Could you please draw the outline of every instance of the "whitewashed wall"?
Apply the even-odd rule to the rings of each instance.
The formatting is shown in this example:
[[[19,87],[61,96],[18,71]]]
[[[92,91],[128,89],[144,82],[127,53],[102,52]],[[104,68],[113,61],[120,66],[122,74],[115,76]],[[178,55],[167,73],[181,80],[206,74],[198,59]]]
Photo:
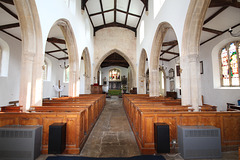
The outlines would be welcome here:
[[[102,77],[101,81],[103,82],[103,80],[106,76],[107,81],[107,85],[103,85],[103,87],[102,87],[104,92],[108,92],[109,86],[109,70],[116,68],[121,70],[120,71],[121,77],[124,76],[127,78],[128,78],[128,68],[117,66],[109,66],[111,67],[107,67],[101,68],[101,77]]]
[[[219,76],[213,73],[219,71],[219,67],[218,63],[214,62],[214,59],[218,59],[217,55],[222,47],[223,47],[229,42],[239,40],[240,42],[240,38],[232,38],[228,32],[200,46],[200,61],[203,61],[203,66],[204,74],[201,74],[202,86],[202,94],[204,99],[204,103],[218,106],[218,110],[220,111],[222,110],[226,110],[227,106],[226,103],[232,103],[237,104],[237,100],[239,100],[240,98],[240,87],[233,88],[225,87],[220,87],[214,86],[214,78],[216,82],[217,81],[220,81]],[[240,30],[239,26],[236,30]]]
[[[21,41],[15,39],[7,35],[2,32],[0,32],[0,38],[6,42],[9,46],[10,50],[9,64],[8,73],[7,77],[1,77],[0,75],[0,106],[7,105],[8,105],[8,102],[11,101],[19,100],[20,79],[20,74],[21,56],[21,52],[22,50],[21,45]]]

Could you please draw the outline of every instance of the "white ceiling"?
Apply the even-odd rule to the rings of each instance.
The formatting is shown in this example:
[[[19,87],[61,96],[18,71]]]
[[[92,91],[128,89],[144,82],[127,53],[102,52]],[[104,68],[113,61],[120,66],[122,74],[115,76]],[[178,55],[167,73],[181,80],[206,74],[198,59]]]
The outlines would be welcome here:
[[[139,18],[138,16],[141,16],[142,11],[144,8],[144,4],[139,0],[131,0],[129,8],[129,12],[127,12],[129,0],[117,0],[116,9],[116,22],[125,25],[126,18],[128,16],[126,26],[132,27],[134,28],[138,24]],[[95,27],[104,25],[102,12],[104,15],[106,24],[113,23],[114,21],[114,0],[102,0],[103,13],[101,10],[100,0],[88,0],[86,4],[88,11],[90,15],[96,13],[101,12],[101,14],[97,14],[90,17]],[[203,27],[221,31],[224,31],[233,26],[240,23],[240,9],[230,6],[218,15],[213,19],[204,25]],[[18,20],[9,14],[4,10],[0,6],[0,26],[19,22]],[[61,29],[57,26],[53,26],[49,34],[49,38],[53,37],[61,39],[64,39]],[[19,26],[14,28],[7,29],[3,30],[21,39],[21,31]],[[200,41],[201,43],[217,35],[216,34],[204,31],[202,31]],[[177,39],[175,34],[173,30],[168,30],[164,39],[164,42],[172,41]],[[208,18],[222,7],[213,7],[208,9],[206,15],[205,20]],[[46,51],[58,50],[58,48],[47,41],[46,46]],[[14,13],[17,14],[15,6],[9,4],[1,3],[9,9]],[[53,52],[52,55],[59,58],[66,57],[66,54],[62,52]],[[161,58],[170,59],[176,56],[172,54],[164,54]],[[179,53],[178,46],[174,47],[168,51]],[[64,49],[66,48],[65,44],[57,44],[60,48]],[[240,31],[240,25],[233,30],[235,33]],[[166,51],[170,46],[165,46],[161,48]],[[109,12],[103,12],[109,10]]]

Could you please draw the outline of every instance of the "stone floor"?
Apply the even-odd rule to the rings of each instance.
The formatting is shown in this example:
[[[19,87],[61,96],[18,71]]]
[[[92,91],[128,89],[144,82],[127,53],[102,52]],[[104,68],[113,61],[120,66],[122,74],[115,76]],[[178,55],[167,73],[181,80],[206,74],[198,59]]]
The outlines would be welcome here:
[[[134,136],[127,119],[124,109],[122,105],[122,99],[115,96],[110,97],[112,98],[107,98],[107,102],[105,107],[94,127],[80,154],[80,156],[95,157],[127,157],[139,155],[141,154],[138,147]],[[233,151],[229,152],[222,152],[223,157],[216,160],[238,160],[238,151]],[[164,154],[163,156],[168,160],[184,160],[179,154]],[[39,160],[44,160],[50,155],[42,155],[36,159]],[[208,159],[203,159],[206,160]]]

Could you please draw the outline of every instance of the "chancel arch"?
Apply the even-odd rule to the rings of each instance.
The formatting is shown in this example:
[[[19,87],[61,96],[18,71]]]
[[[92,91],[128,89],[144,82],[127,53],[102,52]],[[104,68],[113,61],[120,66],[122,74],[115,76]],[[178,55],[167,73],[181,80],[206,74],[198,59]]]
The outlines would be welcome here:
[[[145,94],[146,92],[146,65],[148,65],[147,63],[148,57],[147,59],[147,54],[145,49],[143,49],[140,56],[138,71],[138,94]]]
[[[132,62],[128,57],[127,55],[126,55],[122,52],[116,49],[114,49],[110,51],[100,58],[100,59],[96,65],[94,69],[94,82],[95,84],[98,80],[97,81],[98,73],[98,72],[103,61],[109,56],[114,53],[116,53],[123,57],[128,63],[129,64],[130,72],[129,70],[130,74],[128,75],[130,75],[128,79],[128,87],[131,88],[135,87],[136,85],[136,71],[134,66]]]

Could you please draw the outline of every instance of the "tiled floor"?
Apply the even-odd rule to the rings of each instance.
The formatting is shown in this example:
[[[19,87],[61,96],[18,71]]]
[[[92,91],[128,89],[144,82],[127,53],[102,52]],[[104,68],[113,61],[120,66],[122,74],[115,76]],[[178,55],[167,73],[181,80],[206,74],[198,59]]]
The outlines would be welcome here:
[[[84,147],[81,152],[79,156],[96,157],[128,157],[132,156],[141,155],[139,150],[132,131],[129,124],[124,110],[122,104],[122,99],[117,97],[113,97],[111,98],[107,98],[107,103],[103,111],[93,129]],[[223,152],[223,157],[216,160],[238,160],[238,151],[232,152]],[[184,160],[179,154],[164,154],[163,156],[168,160]],[[48,155],[42,155],[36,160],[45,160]],[[208,159],[203,159],[206,160]]]

